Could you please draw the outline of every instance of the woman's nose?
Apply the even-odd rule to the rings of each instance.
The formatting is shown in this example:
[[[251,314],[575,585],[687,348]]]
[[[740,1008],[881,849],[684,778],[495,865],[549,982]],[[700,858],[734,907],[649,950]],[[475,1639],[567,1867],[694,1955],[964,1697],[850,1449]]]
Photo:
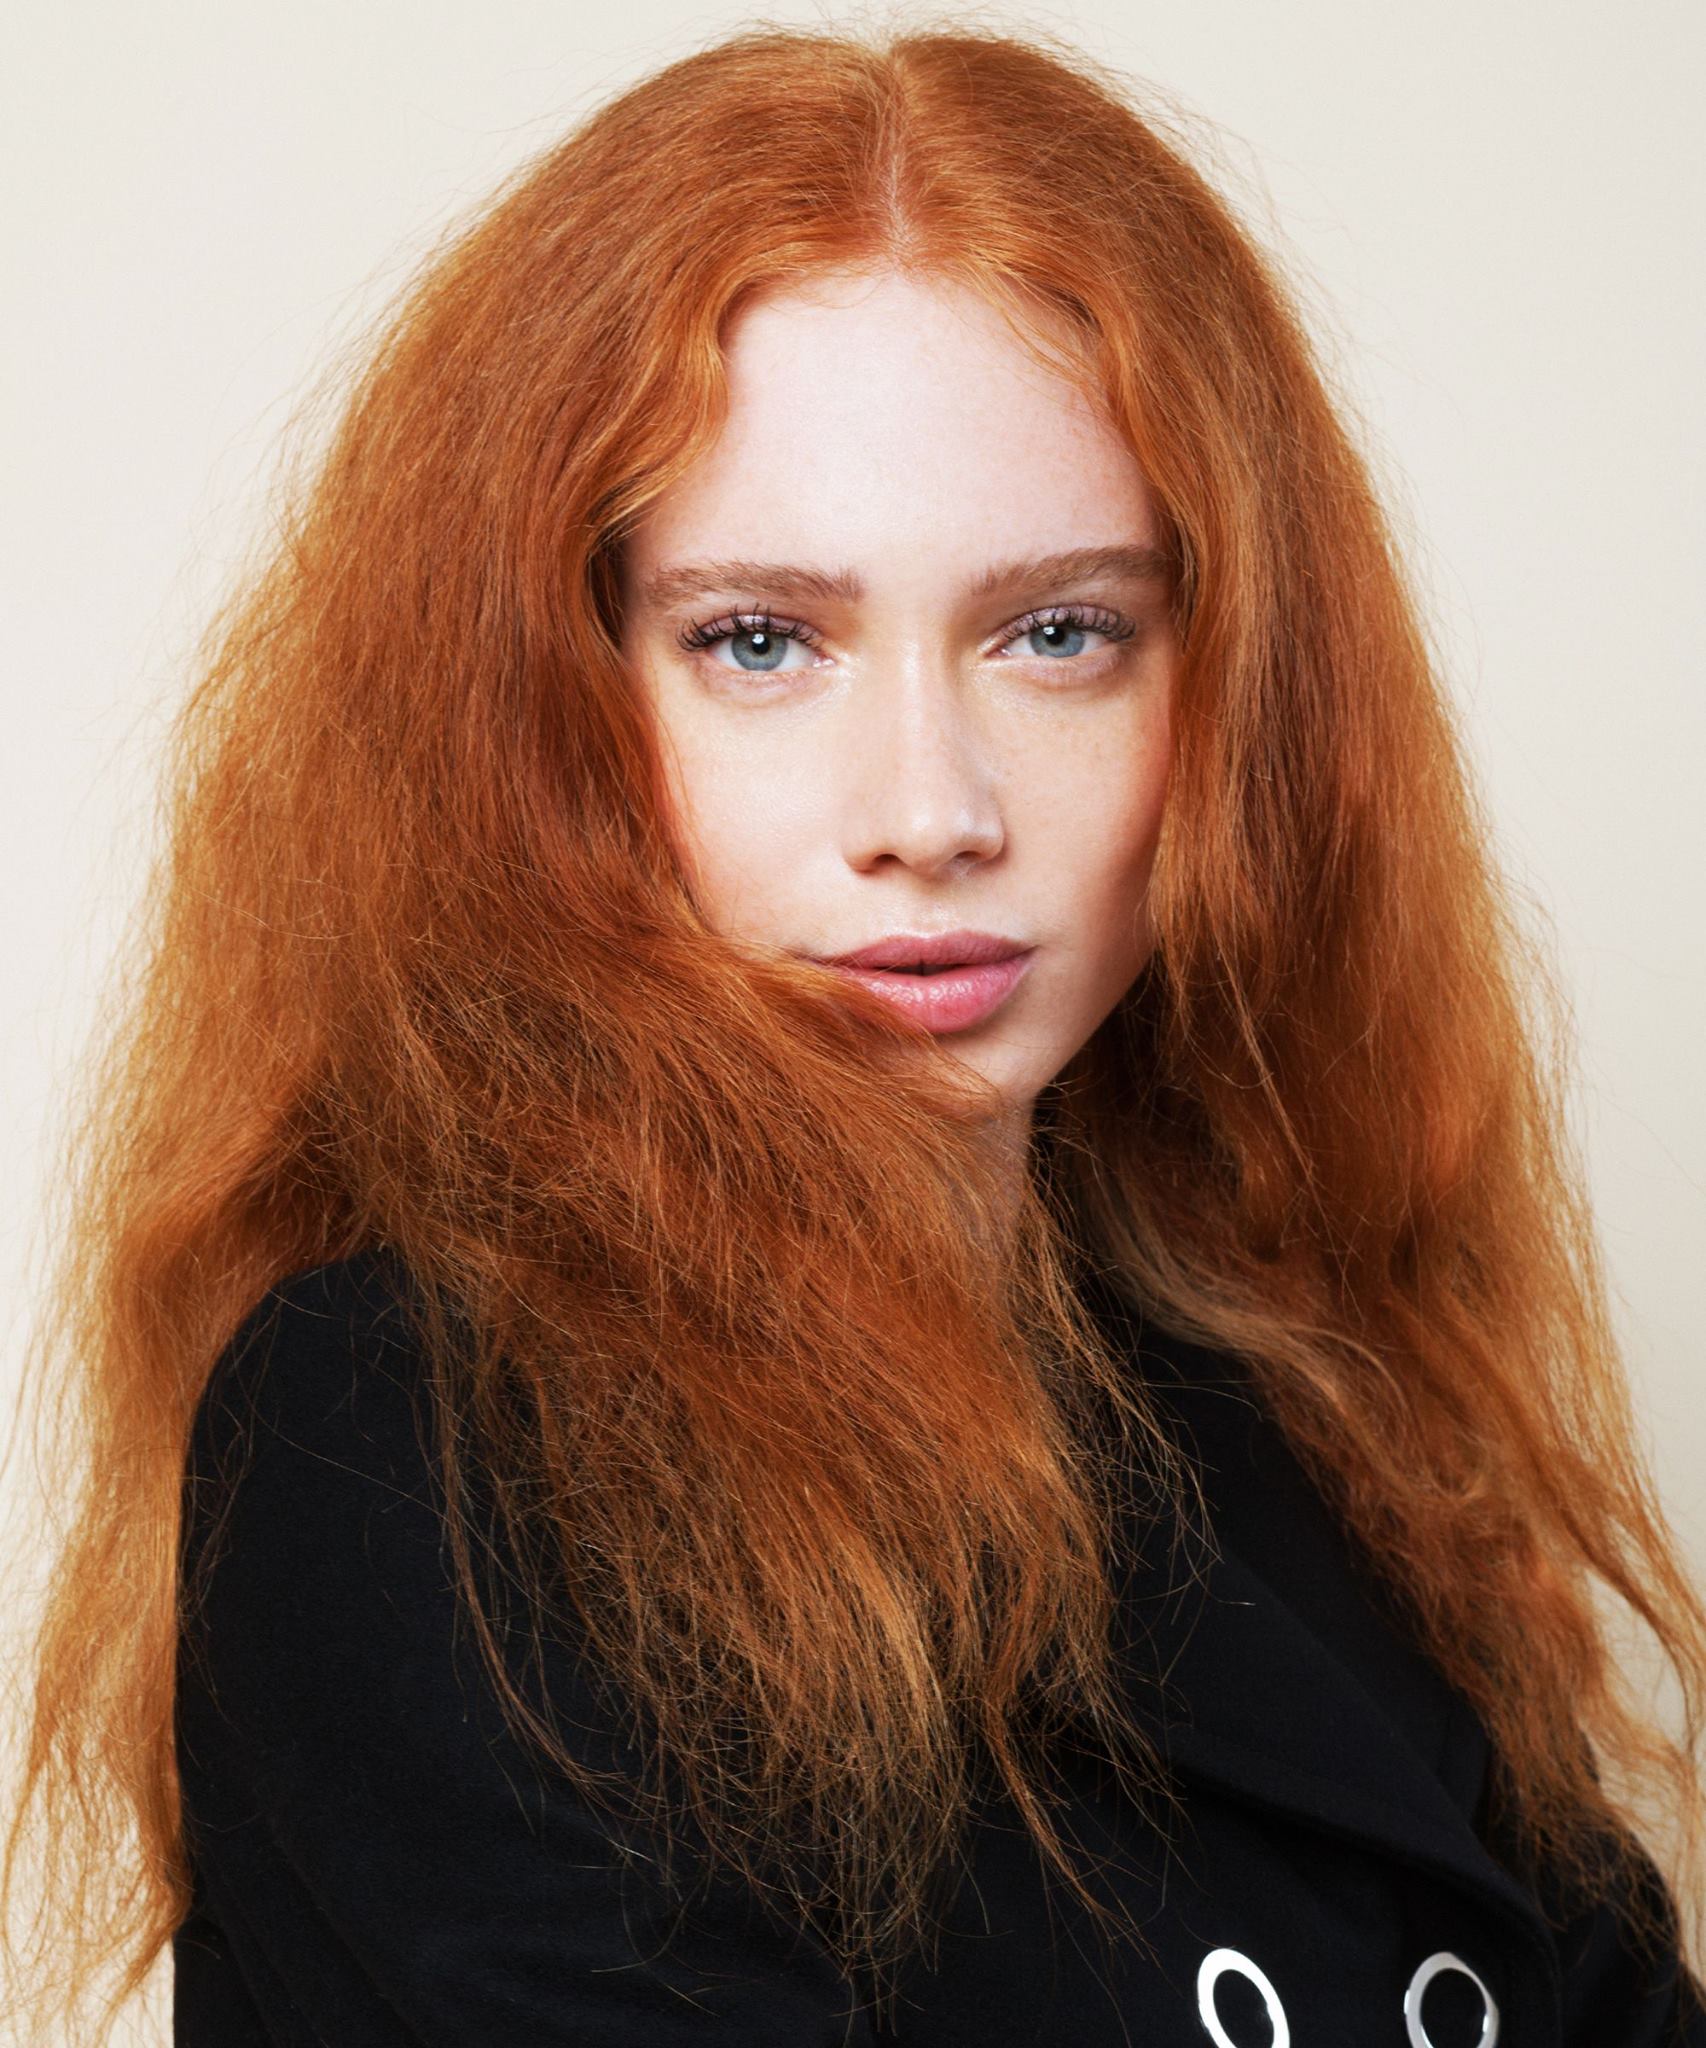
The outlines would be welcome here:
[[[840,737],[844,849],[849,865],[864,871],[889,858],[930,876],[994,858],[1006,843],[1000,785],[987,734],[980,727],[961,680],[947,663],[904,662],[849,696],[847,728]]]

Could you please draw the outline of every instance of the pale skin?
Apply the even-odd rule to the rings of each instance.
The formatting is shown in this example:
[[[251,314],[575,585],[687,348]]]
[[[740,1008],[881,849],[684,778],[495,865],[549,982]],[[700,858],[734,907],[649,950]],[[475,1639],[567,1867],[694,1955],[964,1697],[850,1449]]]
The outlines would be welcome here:
[[[963,288],[884,273],[839,275],[750,303],[729,335],[730,412],[715,448],[649,509],[624,554],[624,647],[655,708],[681,852],[696,904],[712,928],[743,941],[824,959],[899,932],[989,931],[1036,947],[1026,977],[992,1017],[936,1041],[997,1086],[1004,1107],[993,1136],[1018,1160],[1038,1095],[1116,1006],[1153,950],[1146,896],[1165,799],[1177,650],[1151,497],[1137,459],[1076,385],[1031,357],[994,310]]]

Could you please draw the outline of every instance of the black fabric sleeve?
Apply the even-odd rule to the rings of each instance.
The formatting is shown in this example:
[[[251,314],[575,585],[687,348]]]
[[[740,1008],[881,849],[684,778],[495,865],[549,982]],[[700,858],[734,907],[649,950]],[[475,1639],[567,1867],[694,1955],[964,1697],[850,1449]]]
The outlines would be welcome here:
[[[180,1974],[174,2037],[180,2048],[336,2043],[338,2048],[546,2048],[725,2043],[861,2048],[873,2036],[820,1944],[731,1880],[683,1898],[660,1884],[644,1854],[625,1860],[605,1819],[508,1732],[477,1646],[456,1606],[424,1390],[386,1259],[367,1255],[301,1275],[271,1292],[226,1350],[199,1407],[185,1477],[185,1571],[213,1533],[204,1606],[180,1631],[177,1742],[198,1905],[173,1944]],[[613,1720],[568,1654],[551,1676],[560,1729],[585,1731],[589,1760],[605,1766],[623,1754]]]

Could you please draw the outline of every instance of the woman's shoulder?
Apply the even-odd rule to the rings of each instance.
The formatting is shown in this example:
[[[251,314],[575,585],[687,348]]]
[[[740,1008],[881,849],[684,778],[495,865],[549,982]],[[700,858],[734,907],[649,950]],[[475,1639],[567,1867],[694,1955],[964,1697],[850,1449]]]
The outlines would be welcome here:
[[[465,1615],[449,1552],[423,1350],[411,1333],[408,1275],[390,1252],[367,1252],[288,1276],[266,1292],[223,1349],[199,1404],[188,1464],[187,1550],[205,1565],[184,1605],[176,1712],[178,1764],[199,1909],[177,1940],[179,2041],[226,2041],[239,2007],[264,2009],[269,2040],[534,2044],[581,2038],[652,2044],[705,2039],[829,2046],[863,2039],[828,1960],[754,1896],[724,1882],[691,1905],[658,1878],[656,1848],[568,1774],[547,1767],[509,1721]],[[542,1644],[549,1685],[536,1694],[531,1663],[518,1658],[512,1678],[537,1712],[548,1694],[556,1734],[595,1781],[630,1782],[639,1764],[625,1721],[576,1640],[551,1632]]]
[[[422,1352],[409,1315],[414,1290],[405,1265],[390,1247],[376,1246],[281,1277],[250,1307],[214,1362],[197,1401],[187,1448],[186,1479],[193,1497],[201,1481],[226,1484],[267,1456],[296,1460],[328,1457],[394,1475],[399,1456],[423,1452]]]
[[[293,1271],[272,1283],[247,1311],[215,1361],[204,1398],[215,1402],[230,1394],[271,1398],[291,1392],[306,1380],[328,1380],[356,1365],[385,1365],[396,1354],[413,1355],[415,1345],[407,1314],[415,1289],[400,1254],[387,1245],[373,1244],[349,1255]],[[288,1379],[271,1371],[275,1359],[286,1359],[295,1370]]]
[[[185,1649],[292,1691],[299,1680],[288,1659],[313,1647],[308,1633],[298,1642],[285,1623],[308,1609],[323,1655],[337,1638],[352,1649],[373,1629],[375,1605],[400,1590],[436,1598],[443,1583],[444,1502],[422,1351],[409,1318],[411,1282],[395,1252],[376,1248],[289,1274],[268,1288],[224,1344],[198,1397],[184,1454],[179,1559]]]

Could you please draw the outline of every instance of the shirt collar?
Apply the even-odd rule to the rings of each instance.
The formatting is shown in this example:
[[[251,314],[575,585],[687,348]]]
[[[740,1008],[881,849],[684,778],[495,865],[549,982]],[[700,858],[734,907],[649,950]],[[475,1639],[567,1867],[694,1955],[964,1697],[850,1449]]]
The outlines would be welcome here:
[[[1135,1716],[1172,1773],[1387,1853],[1466,1891],[1551,1955],[1551,1937],[1536,1902],[1484,1845],[1474,1822],[1489,1746],[1478,1715],[1383,1610],[1377,1587],[1262,1403],[1248,1367],[1235,1357],[1175,1338],[1151,1323],[1116,1317],[1115,1334],[1152,1391],[1165,1422],[1202,1473],[1210,1523],[1140,1525],[1123,1516],[1113,1649]]]

